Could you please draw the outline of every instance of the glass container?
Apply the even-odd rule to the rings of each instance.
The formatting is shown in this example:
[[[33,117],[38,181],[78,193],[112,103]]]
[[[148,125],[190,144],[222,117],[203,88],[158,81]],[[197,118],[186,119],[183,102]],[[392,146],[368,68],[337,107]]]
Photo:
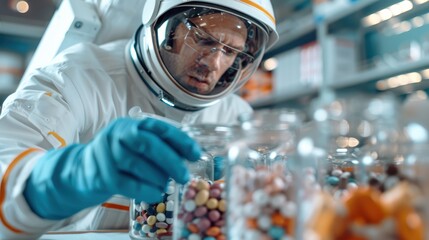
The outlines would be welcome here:
[[[179,187],[177,198],[178,210],[175,219],[174,240],[185,239],[224,239],[225,216],[226,202],[225,196],[224,171],[225,160],[229,143],[234,141],[241,136],[241,129],[237,126],[210,124],[195,124],[193,125],[185,125],[181,128],[186,132],[200,144],[204,152],[213,158],[213,175],[194,174],[191,181],[187,184]]]
[[[241,128],[235,125],[213,124],[185,124],[182,128],[185,132],[199,143],[205,153],[209,154],[213,158],[214,162],[214,172],[213,179],[217,180],[221,179],[224,175],[224,162],[227,154],[228,144],[239,138],[241,133]]]
[[[188,165],[192,173],[191,180],[187,183],[183,185],[178,185],[175,199],[176,209],[174,216],[174,232],[173,239],[177,240],[194,239],[205,239],[209,237],[213,237],[219,239],[222,237],[221,227],[223,226],[223,216],[225,203],[222,195],[223,191],[223,184],[218,182],[213,182],[213,174],[208,172],[207,162],[196,162]]]
[[[228,153],[228,164],[226,178],[227,200],[227,239],[281,239],[294,236],[295,228],[295,218],[297,207],[294,184],[294,175],[286,167],[287,161],[294,161],[295,154],[296,134],[302,119],[298,112],[290,109],[269,109],[257,111],[252,114],[240,116],[242,131],[242,137],[230,145]]]
[[[173,234],[173,223],[175,203],[174,204],[176,190],[177,186],[173,179],[170,179],[166,190],[163,194],[163,200],[157,203],[149,204],[143,201],[138,201],[135,199],[130,199],[130,216],[129,235],[131,239],[137,240],[160,239],[171,239]],[[135,119],[154,118],[171,124],[180,128],[180,124],[172,120],[153,114],[143,112],[140,107],[134,106],[129,111],[129,116]]]
[[[419,141],[412,140],[417,136],[412,126],[417,127],[419,134],[427,132],[421,125],[408,124],[405,129],[401,119],[411,114],[401,113],[399,103],[395,97],[390,95],[377,95],[364,98],[352,98],[347,101],[336,100],[331,104],[338,104],[338,115],[329,115],[317,125],[319,136],[316,140],[323,144],[316,145],[325,152],[327,157],[325,166],[321,171],[325,186],[324,191],[314,201],[314,208],[306,226],[306,233],[318,239],[360,239],[364,240],[379,239],[424,239],[423,225],[425,216],[422,205],[423,194],[419,183],[423,178],[419,179],[419,175],[414,165],[428,152],[423,151]],[[359,141],[349,141],[354,138]],[[335,113],[334,110],[327,113]],[[348,131],[337,131],[342,129]]]
[[[223,180],[215,181],[223,177],[224,160],[226,155],[228,143],[234,141],[240,134],[241,129],[237,126],[213,124],[183,124],[155,115],[142,112],[139,107],[135,107],[130,110],[130,116],[140,119],[150,117],[165,121],[178,127],[199,143],[203,150],[204,154],[202,158],[197,162],[193,163],[187,162],[187,164],[192,176],[190,182],[184,185],[179,185],[172,182],[165,194],[165,202],[159,203],[169,207],[168,218],[167,225],[155,222],[156,228],[156,224],[166,227],[167,233],[157,234],[155,228],[150,229],[156,233],[147,233],[147,227],[145,228],[146,232],[142,232],[139,228],[143,226],[140,222],[144,221],[145,208],[146,210],[148,204],[132,202],[130,234],[135,239],[145,239],[148,237],[161,238],[171,238],[173,231],[175,239],[192,239],[196,236],[210,236],[200,229],[203,229],[203,225],[196,225],[188,221],[191,217],[193,222],[197,222],[201,220],[206,223],[210,219],[215,230],[211,230],[211,235],[222,235],[219,230],[224,226],[223,216],[225,203],[223,191],[224,186]],[[194,209],[188,205],[197,200],[191,198],[189,192],[195,192],[196,196],[204,195],[205,193],[209,192],[207,203],[201,203]],[[205,206],[207,213],[202,215],[201,211]],[[199,208],[199,214],[195,215],[193,211]],[[198,195],[199,190],[206,190]],[[214,218],[219,214],[219,219]],[[202,201],[200,196],[198,201]],[[172,219],[169,217],[176,216]],[[199,227],[197,231],[195,227]]]
[[[131,199],[130,212],[130,223],[129,234],[131,238],[137,240],[160,239],[170,239],[173,233],[173,229],[174,207],[175,207],[174,203],[176,188],[176,183],[171,179],[166,191],[163,195],[163,200],[157,203],[149,204],[143,201],[138,201],[134,199]]]
[[[144,202],[139,202],[134,199],[131,200],[130,217],[130,229],[129,233],[131,238],[136,240],[147,239],[171,239],[173,234],[174,228],[181,228],[180,224],[176,226],[177,221],[173,220],[179,205],[177,201],[179,199],[178,194],[181,195],[183,191],[183,186],[174,182],[174,180],[171,180],[164,195],[162,202],[152,204],[148,204]],[[213,175],[213,160],[211,156],[205,153],[197,162],[185,162],[191,174],[191,183],[197,179],[205,180],[207,183],[211,182]]]

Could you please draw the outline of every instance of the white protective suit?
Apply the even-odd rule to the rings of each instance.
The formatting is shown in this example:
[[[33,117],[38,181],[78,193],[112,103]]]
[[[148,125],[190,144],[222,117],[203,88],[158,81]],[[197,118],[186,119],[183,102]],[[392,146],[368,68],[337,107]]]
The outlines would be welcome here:
[[[114,197],[101,206],[84,210],[68,219],[56,221],[42,219],[32,212],[23,196],[24,187],[35,163],[48,149],[55,148],[78,142],[87,143],[102,129],[115,118],[127,116],[130,108],[137,105],[146,112],[153,113],[184,123],[211,123],[230,124],[235,122],[238,114],[252,110],[248,104],[235,95],[230,95],[211,107],[195,112],[185,112],[172,108],[161,102],[149,91],[132,64],[128,52],[128,40],[122,40],[100,46],[92,44],[79,44],[67,50],[55,59],[52,65],[37,70],[31,77],[22,81],[17,91],[4,102],[0,118],[0,160],[1,166],[0,209],[0,239],[35,239],[47,231],[56,230],[78,230],[128,228],[129,215],[128,210],[129,200],[119,196]]]

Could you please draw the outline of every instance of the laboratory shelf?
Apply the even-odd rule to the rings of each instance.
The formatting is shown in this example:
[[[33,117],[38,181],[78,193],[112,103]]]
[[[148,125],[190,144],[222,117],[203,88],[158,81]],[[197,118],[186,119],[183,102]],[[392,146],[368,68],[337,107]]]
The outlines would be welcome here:
[[[347,17],[348,19],[351,15],[359,13],[362,15],[363,10],[373,5],[378,2],[380,1],[378,0],[361,0],[346,8],[342,9],[342,11],[338,11],[331,15],[327,16],[326,17],[324,21],[327,25],[340,20]],[[386,1],[387,3],[387,0],[383,0]]]
[[[314,16],[302,16],[302,20],[285,21],[278,24],[280,38],[277,44],[267,52],[265,59],[277,56],[287,51],[300,48],[311,42],[318,41],[321,47],[321,56],[330,56],[329,59],[323,59],[322,77],[326,86],[338,92],[343,91],[376,91],[375,84],[378,80],[382,80],[402,74],[424,70],[429,68],[429,56],[424,55],[418,60],[391,61],[387,56],[394,56],[411,41],[419,43],[428,39],[427,30],[429,23],[429,2],[410,0],[357,0],[347,6],[335,5],[331,8],[317,8],[313,9]],[[371,62],[376,66],[368,67],[358,66],[359,70],[346,73],[334,78],[331,73],[339,63],[331,60],[332,56],[340,56],[331,45],[328,41],[334,37],[344,38],[354,41],[356,49],[356,65],[362,65],[377,59],[382,62]],[[262,108],[286,104],[317,96],[319,89],[315,87],[308,87],[303,85],[298,88],[281,91],[274,89],[272,95],[249,101],[254,108]],[[367,25],[361,20],[377,11],[379,16],[382,9],[386,9],[383,13],[391,12],[393,17],[374,25]],[[399,22],[402,30],[409,25],[410,29],[390,35],[388,31],[398,31]],[[419,83],[412,86],[425,88],[427,80]],[[405,5],[394,5],[399,3]],[[426,80],[427,76],[421,78]],[[396,11],[396,16],[392,13]],[[294,86],[299,85],[294,82]],[[403,12],[399,12],[402,8]]]
[[[359,0],[345,8],[341,9],[341,11],[336,11],[335,14],[331,14],[324,19],[325,24],[332,24],[336,22],[342,21],[347,17],[347,21],[354,20],[359,21],[361,18],[371,14],[377,11],[402,1],[403,0]]]
[[[272,48],[268,50],[264,56],[265,59],[286,51],[303,45],[316,39],[316,25],[313,20],[312,16],[308,16],[299,23],[295,23],[286,21],[278,24],[277,28],[279,35],[279,40]],[[289,26],[293,24],[293,29]]]
[[[368,83],[372,81],[377,80],[385,79],[390,77],[412,72],[419,71],[429,68],[429,57],[424,57],[419,60],[410,62],[399,62],[393,65],[380,67],[369,70],[363,71],[337,80],[329,84],[332,88],[338,89],[358,85]]]
[[[294,91],[275,94],[260,98],[256,100],[252,101],[249,102],[252,107],[256,109],[261,108],[272,106],[277,104],[281,104],[287,101],[291,100],[295,100],[301,97],[305,97],[319,93],[317,88],[300,88],[302,89],[294,90]]]
[[[300,21],[286,21],[280,22],[277,26],[277,30],[279,34],[279,40],[266,54],[267,58],[277,53],[282,52],[302,45],[311,41],[315,41],[317,38],[317,25],[312,15],[308,15],[300,19]],[[328,25],[337,23],[349,25],[350,23],[355,24],[360,24],[360,19],[363,17],[388,6],[401,1],[401,0],[362,0],[335,12],[335,14],[330,14],[323,19],[323,24]],[[347,21],[343,21],[346,17]]]
[[[346,76],[340,79],[336,79],[332,82],[328,86],[338,91],[348,88],[362,86],[373,83],[375,81],[385,79],[402,74],[421,71],[429,68],[429,57],[424,57],[417,61],[409,62],[403,62],[393,65],[380,67],[356,73],[349,76]],[[304,88],[289,92],[285,92],[281,94],[275,94],[249,102],[253,108],[261,108],[271,106],[302,97],[317,94],[319,90],[318,88]]]

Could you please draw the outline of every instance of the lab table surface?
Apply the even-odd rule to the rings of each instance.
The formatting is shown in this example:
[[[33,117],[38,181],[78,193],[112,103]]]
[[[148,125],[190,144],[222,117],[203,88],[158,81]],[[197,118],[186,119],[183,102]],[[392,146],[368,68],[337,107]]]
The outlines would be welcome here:
[[[39,240],[129,240],[131,239],[127,231],[123,230],[125,231],[93,231],[71,232],[54,232],[48,233],[43,235]]]

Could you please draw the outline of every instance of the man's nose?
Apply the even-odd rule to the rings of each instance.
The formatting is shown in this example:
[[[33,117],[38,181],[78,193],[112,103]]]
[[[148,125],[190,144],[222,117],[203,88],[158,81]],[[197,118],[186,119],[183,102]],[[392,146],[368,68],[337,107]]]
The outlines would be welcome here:
[[[213,47],[202,53],[202,56],[200,62],[201,63],[207,66],[210,71],[214,71],[219,70],[221,65],[224,54],[222,48]]]

